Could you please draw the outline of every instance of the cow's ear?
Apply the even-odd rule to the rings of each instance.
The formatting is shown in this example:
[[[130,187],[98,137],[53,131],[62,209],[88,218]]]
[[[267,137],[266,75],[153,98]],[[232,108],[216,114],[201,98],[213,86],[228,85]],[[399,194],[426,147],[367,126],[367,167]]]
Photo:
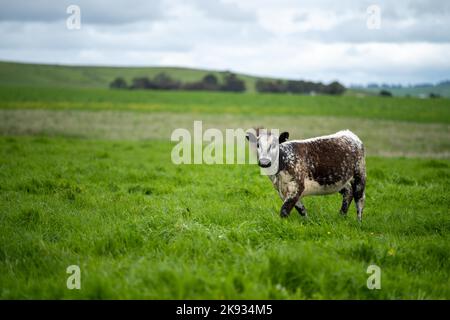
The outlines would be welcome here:
[[[257,141],[255,140],[257,140],[255,135],[251,132],[247,132],[246,135],[246,137],[248,141],[253,143]]]
[[[288,132],[284,132],[280,134],[279,139],[279,144],[280,144],[288,140],[289,136],[289,133]]]

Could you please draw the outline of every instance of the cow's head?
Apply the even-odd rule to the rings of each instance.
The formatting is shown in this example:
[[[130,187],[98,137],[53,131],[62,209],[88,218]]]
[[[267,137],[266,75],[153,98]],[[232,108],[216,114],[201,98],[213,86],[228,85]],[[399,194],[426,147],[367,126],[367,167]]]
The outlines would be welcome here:
[[[275,134],[265,129],[256,129],[256,135],[252,132],[248,132],[246,136],[250,143],[256,143],[258,165],[263,168],[267,168],[271,167],[272,163],[278,163],[278,157],[279,145],[287,140],[289,136],[289,132],[282,132],[279,137]]]

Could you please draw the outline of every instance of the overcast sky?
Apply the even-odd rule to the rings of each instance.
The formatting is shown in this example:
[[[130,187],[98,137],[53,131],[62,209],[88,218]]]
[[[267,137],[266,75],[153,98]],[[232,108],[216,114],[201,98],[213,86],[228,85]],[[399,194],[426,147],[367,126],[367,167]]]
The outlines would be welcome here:
[[[450,78],[450,0],[385,1],[343,0],[339,1],[261,0],[125,0],[121,1],[47,0],[0,0],[0,60],[85,65],[156,66],[178,66],[236,71],[256,75],[325,81],[339,80],[346,84],[375,82],[404,83],[435,82]],[[73,3],[81,8],[81,30],[69,30],[66,25],[67,7]],[[367,21],[372,18],[366,9],[371,5],[377,5],[381,11],[379,29],[368,28]],[[372,19],[368,25],[374,26]]]

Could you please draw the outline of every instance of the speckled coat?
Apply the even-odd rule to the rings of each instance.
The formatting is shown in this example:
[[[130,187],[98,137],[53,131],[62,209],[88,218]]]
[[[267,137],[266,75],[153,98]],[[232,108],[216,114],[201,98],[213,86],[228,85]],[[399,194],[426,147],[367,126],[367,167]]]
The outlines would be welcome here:
[[[294,206],[301,215],[306,215],[306,210],[301,200],[304,196],[329,194],[340,192],[343,198],[341,213],[346,214],[353,197],[355,200],[358,218],[361,222],[365,198],[365,186],[366,180],[364,147],[360,139],[348,129],[331,135],[304,140],[297,140],[287,141],[279,145],[279,168],[277,173],[269,177],[284,202],[280,213],[281,217],[287,217]]]

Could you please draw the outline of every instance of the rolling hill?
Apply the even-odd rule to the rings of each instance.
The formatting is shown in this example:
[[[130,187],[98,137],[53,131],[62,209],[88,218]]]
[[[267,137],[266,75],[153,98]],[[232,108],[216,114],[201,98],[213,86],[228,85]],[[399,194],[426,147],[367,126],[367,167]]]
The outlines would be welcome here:
[[[376,94],[382,90],[386,90],[390,92],[395,96],[404,96],[419,97],[424,98],[428,97],[431,93],[440,95],[440,96],[450,98],[450,81],[444,81],[434,85],[425,85],[409,86],[397,88],[385,88],[381,87],[377,88],[357,88],[353,89],[356,90],[374,94]]]
[[[182,82],[191,82],[199,80],[205,75],[210,73],[216,75],[220,80],[227,71],[223,71],[177,67],[123,67],[101,66],[77,66],[42,64],[36,64],[0,61],[0,86],[54,87],[79,88],[107,88],[110,82],[117,77],[123,77],[129,84],[134,77],[152,77],[159,73],[163,72]],[[438,94],[443,97],[450,97],[450,82],[446,81],[436,85],[428,86],[419,86],[387,89],[395,96],[401,96],[424,97],[432,93]],[[371,88],[355,87],[346,90],[345,95],[377,95],[381,88]],[[259,77],[239,73],[235,73],[246,82],[247,92],[255,92],[255,84],[258,79],[267,79],[278,80],[273,78]]]
[[[206,74],[211,73],[216,75],[220,80],[226,71],[217,71],[175,67],[109,67],[87,66],[50,65],[44,64],[33,64],[9,62],[0,62],[0,86],[32,86],[55,87],[75,87],[106,88],[113,79],[117,77],[123,77],[128,83],[135,77],[152,77],[161,72],[163,72],[175,78],[184,82],[200,80]],[[259,78],[243,74],[238,74],[239,78],[245,80],[248,92],[254,92],[255,82]]]

